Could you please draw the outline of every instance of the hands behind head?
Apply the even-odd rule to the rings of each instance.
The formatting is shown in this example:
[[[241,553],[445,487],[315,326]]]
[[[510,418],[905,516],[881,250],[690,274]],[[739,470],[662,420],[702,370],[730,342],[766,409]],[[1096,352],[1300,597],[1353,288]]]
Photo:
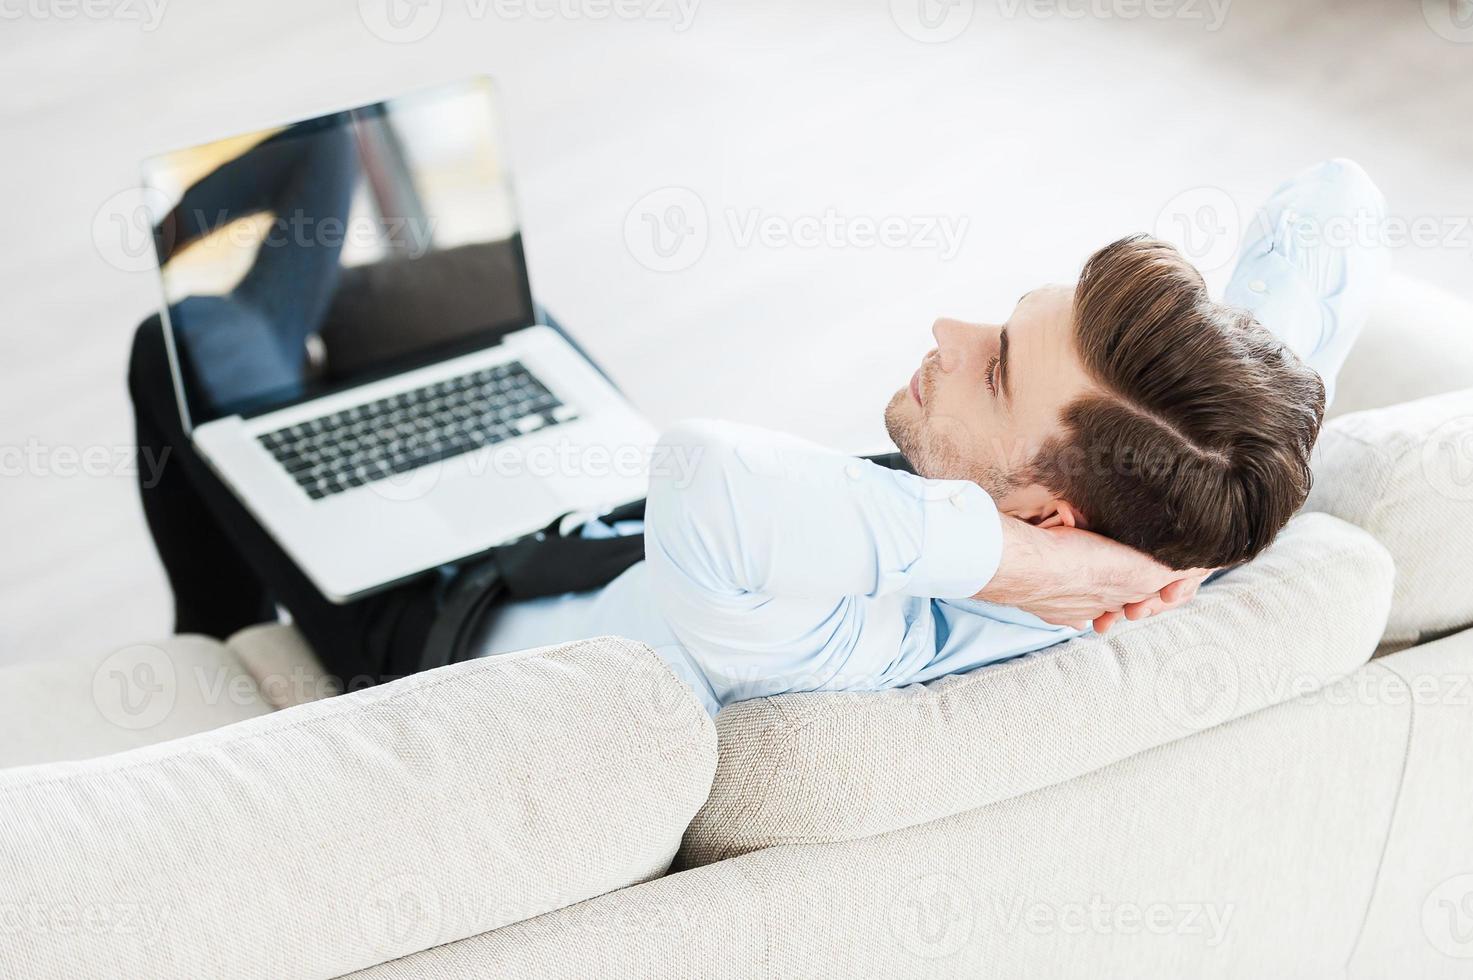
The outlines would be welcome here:
[[[1137,620],[1187,604],[1214,569],[1172,570],[1139,551],[1092,532],[1062,525],[1040,528],[1012,518],[1003,518],[1003,555],[995,576],[975,598],[1018,607],[1051,624],[1104,633],[1122,619]]]

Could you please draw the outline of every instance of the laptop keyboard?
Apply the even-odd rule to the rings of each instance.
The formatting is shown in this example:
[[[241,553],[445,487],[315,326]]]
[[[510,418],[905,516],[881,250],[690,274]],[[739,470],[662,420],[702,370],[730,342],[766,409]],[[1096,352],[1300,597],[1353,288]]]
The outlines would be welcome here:
[[[561,402],[519,362],[508,362],[257,436],[258,440],[313,499],[319,499],[576,418],[576,411]]]

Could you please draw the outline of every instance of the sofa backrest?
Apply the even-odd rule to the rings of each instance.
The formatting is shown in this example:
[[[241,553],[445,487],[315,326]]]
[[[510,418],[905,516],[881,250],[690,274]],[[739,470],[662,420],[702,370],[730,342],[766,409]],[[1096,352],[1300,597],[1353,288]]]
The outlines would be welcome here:
[[[1189,607],[961,676],[884,692],[785,695],[731,705],[717,716],[721,755],[710,796],[686,832],[679,863],[698,866],[775,845],[853,839],[932,821],[1045,787],[1313,690],[1365,663],[1383,632],[1392,588],[1393,567],[1385,549],[1363,531],[1323,514],[1298,516],[1259,559],[1207,585]]]
[[[646,646],[604,638],[459,664],[168,742],[91,760],[0,770],[0,895],[10,928],[0,946],[0,977],[332,977],[541,914],[664,873],[690,818],[707,793],[715,762],[715,728],[693,695]]]

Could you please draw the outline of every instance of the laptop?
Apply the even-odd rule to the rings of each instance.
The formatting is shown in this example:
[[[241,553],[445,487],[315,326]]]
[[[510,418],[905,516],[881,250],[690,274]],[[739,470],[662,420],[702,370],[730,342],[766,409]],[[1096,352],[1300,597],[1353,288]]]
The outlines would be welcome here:
[[[326,597],[340,603],[537,531],[567,511],[598,513],[644,495],[655,431],[567,335],[538,315],[532,296],[491,83],[481,78],[162,155],[144,162],[145,195],[158,203],[153,229],[164,296],[163,320],[181,416],[199,453]]]

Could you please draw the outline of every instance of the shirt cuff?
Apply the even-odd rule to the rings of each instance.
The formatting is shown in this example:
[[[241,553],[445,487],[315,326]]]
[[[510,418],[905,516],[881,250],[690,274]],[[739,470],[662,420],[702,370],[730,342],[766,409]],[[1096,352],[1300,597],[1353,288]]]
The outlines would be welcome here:
[[[992,497],[977,484],[965,481],[927,481],[923,493],[923,528],[920,557],[911,568],[909,593],[937,598],[968,598],[981,591],[994,576],[1001,561],[1002,543],[1001,518]]]

